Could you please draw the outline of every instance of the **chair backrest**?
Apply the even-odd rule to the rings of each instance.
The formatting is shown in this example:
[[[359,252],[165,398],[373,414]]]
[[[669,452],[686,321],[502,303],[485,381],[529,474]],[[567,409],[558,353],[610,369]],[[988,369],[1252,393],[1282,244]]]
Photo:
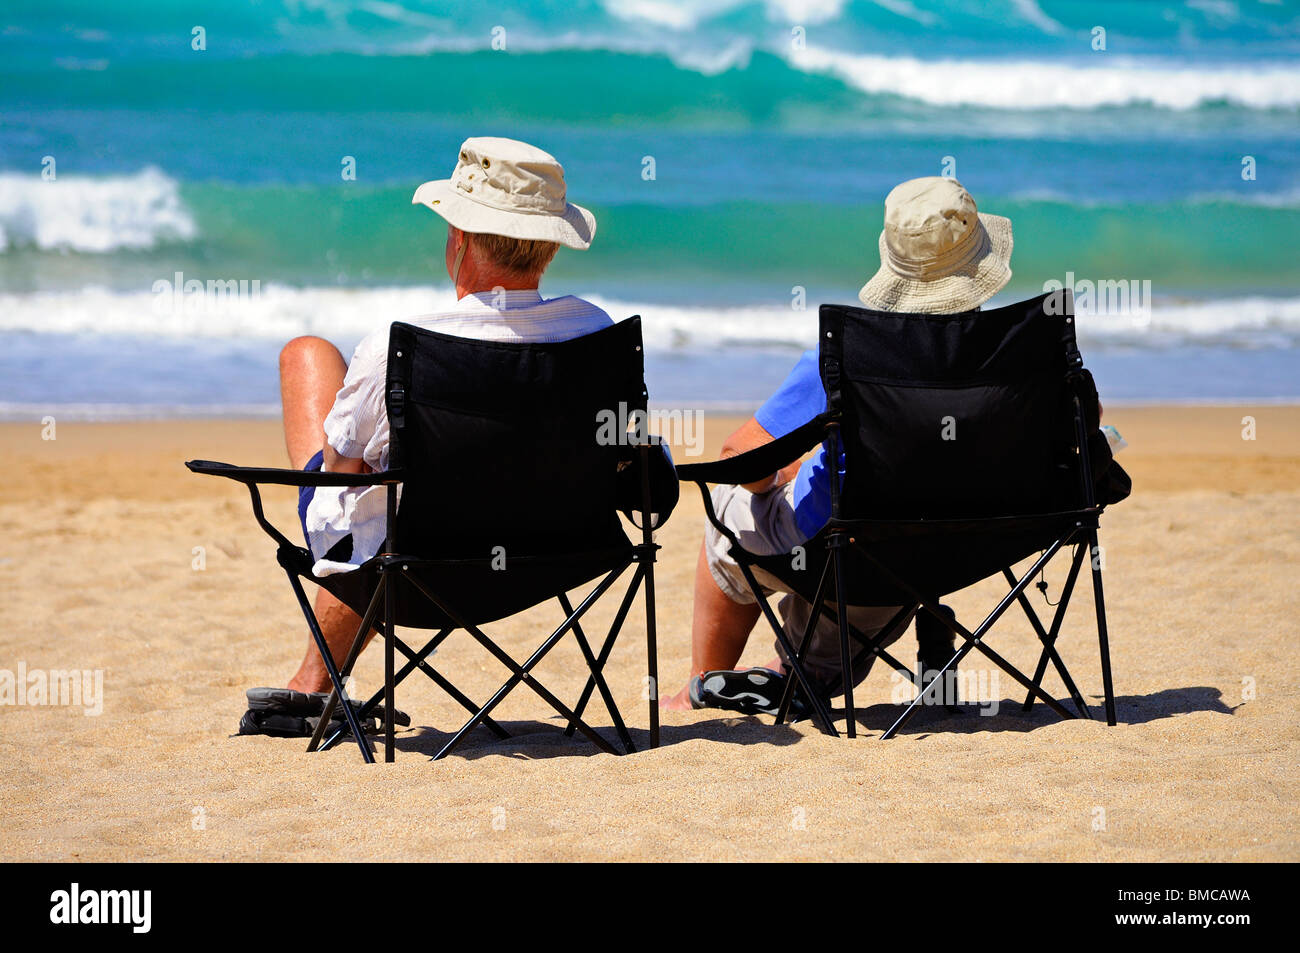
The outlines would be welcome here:
[[[392,325],[388,361],[387,406],[391,427],[390,465],[407,470],[398,516],[396,546],[405,554],[427,558],[488,558],[499,545],[507,557],[561,554],[628,544],[616,512],[615,484],[620,447],[610,436],[632,412],[646,409],[640,318],[636,317],[570,341],[540,344],[489,342],[448,335],[402,323]],[[615,427],[601,426],[613,414]]]
[[[1072,395],[1083,371],[1075,339],[1072,299],[1065,290],[994,310],[945,315],[882,312],[827,304],[820,308],[820,369],[830,408],[840,410],[845,472],[838,516],[845,519],[957,519],[1033,514],[1079,508],[1084,505]]]

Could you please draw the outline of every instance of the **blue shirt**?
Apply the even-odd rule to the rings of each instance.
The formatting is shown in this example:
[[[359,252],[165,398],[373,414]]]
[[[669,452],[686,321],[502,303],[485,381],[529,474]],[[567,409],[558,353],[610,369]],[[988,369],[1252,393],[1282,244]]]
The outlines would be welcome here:
[[[817,349],[805,352],[780,387],[755,413],[756,421],[774,438],[781,438],[827,410],[826,397],[819,374]],[[797,526],[806,539],[815,536],[831,517],[830,486],[825,447],[821,446],[811,458],[802,464],[794,481],[793,498]],[[841,453],[840,467],[841,479],[843,472],[843,457]]]

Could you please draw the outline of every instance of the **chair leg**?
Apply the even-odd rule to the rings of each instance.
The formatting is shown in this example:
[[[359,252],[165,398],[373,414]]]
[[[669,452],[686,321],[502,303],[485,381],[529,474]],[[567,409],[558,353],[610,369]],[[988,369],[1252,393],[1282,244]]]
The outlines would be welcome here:
[[[838,623],[841,655],[841,675],[846,717],[846,736],[851,739],[856,738],[856,712],[854,702],[854,685],[851,654],[849,646],[847,592],[842,544],[832,548],[831,556],[834,563]]]
[[[366,636],[373,624],[382,600],[384,583],[382,575],[362,619],[340,672],[341,678],[345,680],[350,674],[361,651]],[[338,694],[331,688],[319,721],[307,748],[308,754],[322,749],[321,742],[330,722],[338,701]],[[358,718],[366,717],[364,707]]]
[[[823,732],[835,737],[839,736],[828,707],[806,673],[780,622],[776,617],[750,567],[744,560],[738,558],[737,562],[761,609],[786,657],[790,662],[792,670],[808,697],[814,712],[814,718]]]
[[[1091,715],[1086,702],[1055,648],[1078,576],[1084,554],[1084,547],[1081,543],[1077,548],[1049,630],[1045,631],[1040,620],[1022,591],[1018,600],[1043,646],[1032,680],[1034,686],[1040,686],[1049,662],[1055,667],[1081,716],[1091,719]],[[1027,694],[1022,710],[1026,712],[1032,710],[1035,695],[1032,691]],[[1004,576],[1014,585],[1016,578],[1009,567],[1003,570]]]
[[[592,650],[579,623],[575,621],[572,627],[574,636],[590,672],[590,678],[594,680],[613,722],[620,739],[629,754],[636,750],[603,674],[602,668]],[[558,600],[566,614],[566,618],[571,618],[574,612],[566,594],[559,594]]]
[[[635,549],[638,566],[644,578],[647,651],[647,681],[649,732],[649,748],[659,748],[660,736],[659,688],[658,682],[656,597],[654,567],[658,545],[654,542],[653,501],[650,476],[652,456],[661,451],[647,441],[639,445],[641,488],[641,542]]]
[[[642,548],[650,554],[638,564],[644,570],[647,645],[647,671],[649,702],[649,747],[653,749],[660,746],[660,721],[657,658],[657,629],[654,569],[654,552],[650,533],[647,527],[645,534],[647,542]],[[648,527],[649,516],[643,514]],[[642,472],[648,474],[648,465]]]
[[[361,729],[355,712],[346,695],[338,669],[298,577],[292,570],[286,569],[291,586],[307,621],[314,642],[326,668],[335,692],[342,701],[345,719],[360,749],[365,763],[371,764],[375,762],[369,739]]]
[[[1107,721],[1108,726],[1115,726],[1117,722],[1109,647],[1102,578],[1102,572],[1098,559],[1097,531],[1092,529],[1088,532],[1089,556],[1091,562],[1098,635]]]
[[[832,564],[828,557],[821,573],[814,599],[810,606],[809,618],[802,633],[795,657],[795,662],[801,667],[807,650],[811,643],[813,633],[824,609],[825,596]],[[792,702],[797,679],[788,676],[780,704],[777,711],[775,724],[779,726],[786,722]]]
[[[394,668],[396,588],[395,579],[385,584],[384,599],[385,604],[383,625],[384,645],[384,688],[385,710],[384,725],[385,747],[385,763],[393,763],[395,759],[395,731],[394,722],[395,700],[395,687]],[[385,577],[393,573],[401,573],[395,564],[382,564],[382,573]]]
[[[639,566],[630,582],[598,656],[597,661],[602,669],[607,662],[619,633],[633,602],[641,580],[641,571]],[[596,687],[595,677],[589,674],[586,684],[574,708],[574,713],[581,717]],[[564,733],[568,737],[572,737],[575,731],[574,724],[565,727]]]

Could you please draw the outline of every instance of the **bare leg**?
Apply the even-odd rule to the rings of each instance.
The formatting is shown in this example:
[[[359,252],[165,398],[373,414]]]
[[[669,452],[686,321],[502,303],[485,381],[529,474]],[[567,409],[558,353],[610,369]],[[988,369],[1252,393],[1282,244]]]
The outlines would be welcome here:
[[[326,591],[320,588],[315,597],[315,611],[325,639],[330,648],[332,659],[339,665],[346,657],[361,620],[357,614]],[[327,670],[313,641],[309,637],[306,652],[297,672],[289,682],[287,687],[302,692],[329,692],[332,687]],[[374,634],[373,630],[367,635],[367,644]]]
[[[317,337],[298,337],[289,342],[280,354],[280,373],[285,439],[291,467],[301,470],[324,445],[323,423],[344,380],[347,364],[334,344]],[[315,609],[325,639],[336,663],[346,656],[361,620],[357,614],[324,590],[317,590]],[[287,685],[290,689],[306,692],[325,692],[332,688],[327,671],[313,643],[309,638],[306,654],[297,672]]]
[[[323,423],[331,408],[345,377],[347,366],[341,353],[332,343],[318,337],[305,336],[292,339],[281,351],[279,362],[284,430],[290,466],[301,470],[324,445]]]
[[[691,678],[709,671],[731,669],[736,665],[761,611],[757,604],[742,604],[732,601],[718,586],[708,568],[703,545],[697,564],[694,591],[694,607],[692,637],[692,661]],[[667,710],[690,710],[689,684],[673,696],[661,700],[661,707]]]

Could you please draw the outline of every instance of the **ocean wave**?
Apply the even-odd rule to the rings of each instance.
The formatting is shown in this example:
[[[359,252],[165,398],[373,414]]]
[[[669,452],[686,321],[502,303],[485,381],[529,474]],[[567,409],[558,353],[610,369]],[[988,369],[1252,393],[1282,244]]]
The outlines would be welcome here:
[[[703,22],[751,5],[761,5],[770,19],[793,24],[819,24],[840,19],[848,0],[762,0],[761,4],[752,4],[747,0],[603,0],[602,5],[606,11],[618,19],[643,22],[676,30],[694,30]],[[908,8],[910,4],[900,0],[875,0],[880,6]]]
[[[731,70],[747,70],[756,47],[753,41],[738,36],[720,45],[696,45],[670,42],[635,36],[621,37],[575,31],[567,31],[553,35],[527,35],[510,40],[509,50],[514,54],[570,56],[574,54],[611,54],[667,60],[676,68],[706,77],[712,77]],[[492,50],[490,38],[454,36],[435,33],[413,40],[404,40],[386,48],[375,48],[362,51],[370,58],[393,56],[482,53]]]
[[[1051,62],[1032,58],[954,59],[857,52],[810,44],[795,50],[787,42],[767,43],[751,37],[731,37],[724,42],[704,43],[676,36],[614,36],[598,33],[567,32],[551,35],[517,37],[511,40],[511,52],[536,56],[607,53],[666,59],[677,69],[709,78],[733,71],[744,74],[756,53],[772,55],[794,71],[835,80],[857,93],[872,96],[893,96],[929,106],[948,108],[970,106],[1019,112],[1063,108],[1086,110],[1142,105],[1182,112],[1223,103],[1254,110],[1300,109],[1300,69],[1280,62],[1192,66],[1179,59],[1153,57],[1141,59],[1108,53],[1096,53],[1096,64],[1074,61]],[[370,53],[373,57],[397,54],[466,54],[490,50],[490,39],[433,34]]]
[[[1076,61],[1052,62],[1031,58],[959,59],[863,53],[809,44],[797,50],[784,43],[765,43],[753,37],[729,37],[725,42],[703,43],[674,36],[617,36],[576,32],[512,38],[511,51],[535,56],[604,53],[667,59],[678,69],[707,77],[748,70],[756,52],[774,56],[794,71],[834,79],[858,93],[874,96],[894,96],[935,107],[976,106],[1001,110],[1022,111],[1064,108],[1083,110],[1146,105],[1180,112],[1220,103],[1259,110],[1300,108],[1300,69],[1286,63],[1236,63],[1209,67],[1193,66],[1176,59],[1126,57],[1109,53],[1097,53],[1095,64]],[[371,55],[481,52],[490,49],[490,39],[432,34]]]
[[[1257,192],[1253,191],[1196,193],[1187,200],[1190,204],[1235,204],[1267,208],[1300,209],[1300,186],[1295,186],[1290,188],[1276,191],[1261,190]]]
[[[1300,209],[1300,186],[1285,187],[1276,191],[1256,186],[1252,183],[1236,191],[1215,191],[1195,192],[1175,202],[1166,203],[1165,207],[1213,205],[1222,205],[1264,209]],[[1099,198],[1086,192],[1052,187],[1042,187],[1012,191],[1005,196],[991,196],[992,203],[1015,203],[1023,205],[1067,205],[1074,209],[1117,210],[1121,211],[1138,207],[1159,207],[1159,205],[1126,201],[1116,197]]]
[[[940,107],[974,106],[1005,110],[1090,109],[1147,104],[1171,110],[1189,110],[1223,101],[1255,109],[1288,109],[1300,107],[1300,69],[1281,65],[1222,68],[1195,68],[1173,63],[1154,66],[1148,62],[1099,53],[1099,66],[1021,60],[927,60],[911,57],[858,54],[809,45],[804,49],[783,54],[787,63],[797,70],[839,78],[861,92],[876,95],[894,95]]]
[[[505,121],[526,118],[606,126],[636,119],[677,124],[873,125],[894,119],[934,123],[936,111],[978,108],[1014,121],[1008,131],[1029,123],[1022,136],[1060,127],[1058,109],[1102,114],[1084,133],[1142,131],[1154,111],[1168,120],[1199,119],[1219,124],[1246,120],[1287,122],[1300,107],[1300,68],[1281,60],[1205,65],[1171,57],[1120,57],[1117,53],[1044,60],[1041,53],[993,58],[944,58],[849,50],[814,44],[795,51],[787,38],[772,41],[742,36],[708,43],[696,37],[610,36],[603,34],[511,35],[508,53],[490,50],[491,38],[434,34],[413,36],[358,51],[306,55],[279,53],[212,61],[200,72],[182,63],[111,61],[104,72],[58,69],[49,73],[0,71],[0,102],[62,109],[81,101],[126,108],[333,112],[428,112],[432,107],[423,92],[476,76],[473,101],[444,104],[435,111],[446,120],[492,114]]]
[[[101,288],[0,295],[0,332],[56,333],[99,336],[142,335],[169,339],[282,341],[309,333],[335,341],[346,349],[368,333],[390,322],[454,307],[452,288],[434,285],[349,289],[252,284],[246,289],[176,291],[170,279],[157,291],[122,292]],[[1160,347],[1193,344],[1238,347],[1300,347],[1300,297],[1244,296],[1212,299],[1161,298],[1108,314],[1103,306],[1079,312],[1079,338],[1086,343]],[[813,345],[817,331],[817,306],[811,302],[807,308],[668,306],[591,295],[590,299],[617,320],[642,314],[647,347],[653,354],[705,354],[731,350],[799,351]],[[989,307],[1009,302],[994,298]]]
[[[1300,297],[1247,296],[1215,299],[1144,299],[1140,296],[1118,308],[1111,308],[1099,293],[1081,307],[1077,316],[1079,340],[1095,346],[1169,347],[1197,345],[1236,347],[1300,347]],[[802,312],[779,308],[714,308],[645,306],[595,299],[613,317],[642,313],[647,347],[653,353],[689,353],[736,349],[804,350],[816,340],[818,320],[815,303]],[[996,308],[1016,299],[998,297],[985,307]]]
[[[0,252],[31,247],[44,251],[95,253],[152,248],[165,241],[193,239],[197,233],[193,219],[180,198],[177,183],[156,168],[145,168],[137,174],[99,178],[76,175],[58,176],[47,181],[40,176],[0,172]]]

